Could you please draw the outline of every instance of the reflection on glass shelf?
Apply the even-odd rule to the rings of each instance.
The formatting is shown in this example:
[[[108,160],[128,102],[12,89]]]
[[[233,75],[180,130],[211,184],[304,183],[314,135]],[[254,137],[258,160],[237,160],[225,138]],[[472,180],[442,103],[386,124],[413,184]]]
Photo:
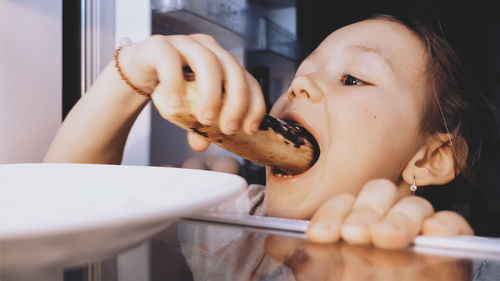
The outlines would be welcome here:
[[[188,0],[152,0],[153,14],[153,28],[157,33],[172,34],[205,33],[211,34],[225,46],[238,45],[243,46],[249,50],[268,50],[293,60],[299,57],[299,47],[296,36],[271,20],[262,13],[263,8],[250,5],[244,0],[208,0],[204,1]],[[290,1],[283,1],[288,3],[283,7],[290,7]]]

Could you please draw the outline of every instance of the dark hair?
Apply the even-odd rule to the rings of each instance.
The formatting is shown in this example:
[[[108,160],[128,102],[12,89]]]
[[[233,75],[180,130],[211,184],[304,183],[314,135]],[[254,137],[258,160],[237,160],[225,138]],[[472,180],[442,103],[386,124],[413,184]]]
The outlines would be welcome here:
[[[421,40],[426,49],[428,60],[426,69],[429,85],[429,98],[420,123],[421,131],[432,136],[441,133],[449,133],[450,138],[445,145],[450,145],[454,153],[455,167],[457,171],[456,179],[445,187],[446,195],[440,195],[435,192],[436,188],[430,188],[424,191],[421,195],[428,198],[433,204],[437,210],[444,209],[451,209],[460,213],[469,220],[475,229],[476,233],[489,233],[477,222],[475,212],[481,203],[474,199],[474,194],[483,189],[487,188],[481,179],[487,168],[488,156],[486,152],[493,143],[496,130],[496,124],[492,106],[474,83],[472,83],[457,55],[445,38],[437,14],[431,10],[416,10],[398,14],[378,14],[369,18],[390,20],[404,25],[414,32]]]

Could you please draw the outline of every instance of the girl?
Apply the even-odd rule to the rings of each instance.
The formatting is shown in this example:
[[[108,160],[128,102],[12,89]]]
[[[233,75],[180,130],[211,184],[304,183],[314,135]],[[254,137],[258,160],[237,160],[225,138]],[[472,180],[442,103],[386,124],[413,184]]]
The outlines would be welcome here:
[[[264,201],[263,189],[255,186],[249,188],[245,212],[298,219],[311,219],[306,235],[314,242],[332,242],[341,239],[354,244],[371,244],[386,248],[400,248],[408,246],[418,234],[431,235],[473,234],[472,228],[462,216],[452,211],[435,212],[429,200],[411,194],[414,189],[425,186],[436,189],[461,177],[472,180],[493,119],[488,112],[488,105],[462,75],[455,55],[447,43],[424,23],[414,19],[381,15],[346,26],[330,34],[300,66],[290,87],[273,106],[271,114],[281,119],[297,121],[317,139],[320,150],[318,161],[307,172],[290,177],[281,177],[268,167]],[[46,162],[66,162],[119,164],[128,133],[135,119],[152,94],[166,106],[176,107],[181,105],[184,90],[183,67],[188,66],[195,72],[199,91],[196,116],[202,124],[209,125],[217,121],[225,135],[241,129],[250,136],[257,130],[265,112],[264,100],[258,83],[210,35],[196,35],[154,36],[139,44],[124,47],[117,55],[117,65],[111,62],[92,87],[79,101],[65,120],[46,155]],[[202,151],[209,143],[200,136],[189,134],[188,141],[193,149]],[[227,94],[222,97],[222,84]]]

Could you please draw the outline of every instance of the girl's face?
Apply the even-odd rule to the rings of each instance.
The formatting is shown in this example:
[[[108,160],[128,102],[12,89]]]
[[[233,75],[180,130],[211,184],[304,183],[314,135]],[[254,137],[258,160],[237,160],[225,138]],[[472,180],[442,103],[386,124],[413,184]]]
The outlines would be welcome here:
[[[420,134],[419,124],[427,98],[426,77],[425,71],[427,58],[423,44],[418,37],[402,24],[380,19],[359,22],[339,29],[327,37],[320,45],[299,67],[288,93],[283,94],[273,107],[271,114],[281,119],[294,120],[302,125],[316,138],[321,152],[318,160],[312,168],[302,174],[287,178],[276,176],[271,168],[267,169],[266,205],[268,215],[301,219],[308,219],[324,201],[339,193],[350,193],[357,194],[366,182],[375,178],[389,178],[401,188],[409,188],[401,179],[402,172],[410,159],[424,143],[424,136]]]

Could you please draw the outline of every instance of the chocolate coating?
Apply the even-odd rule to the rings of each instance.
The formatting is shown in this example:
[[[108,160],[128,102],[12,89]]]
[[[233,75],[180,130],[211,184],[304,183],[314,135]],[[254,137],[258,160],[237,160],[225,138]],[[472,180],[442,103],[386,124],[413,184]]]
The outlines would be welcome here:
[[[311,143],[314,149],[314,157],[311,165],[314,164],[319,156],[319,146],[314,138],[306,129],[301,126],[296,122],[291,120],[285,121],[275,118],[269,115],[265,115],[264,118],[259,127],[260,130],[266,130],[271,129],[275,132],[282,135],[286,139],[285,143],[288,144],[287,140],[288,141],[292,142],[296,148],[299,148],[307,142]]]
[[[293,142],[294,146],[298,148],[304,144],[305,144],[305,139],[309,140],[308,136],[311,136],[305,129],[292,120],[287,122],[280,120],[266,114],[258,129],[262,130],[266,130],[270,128],[277,133],[281,134],[287,140]]]
[[[193,132],[206,138],[208,138],[208,134],[205,132],[203,132],[198,129],[194,127],[190,128]]]

